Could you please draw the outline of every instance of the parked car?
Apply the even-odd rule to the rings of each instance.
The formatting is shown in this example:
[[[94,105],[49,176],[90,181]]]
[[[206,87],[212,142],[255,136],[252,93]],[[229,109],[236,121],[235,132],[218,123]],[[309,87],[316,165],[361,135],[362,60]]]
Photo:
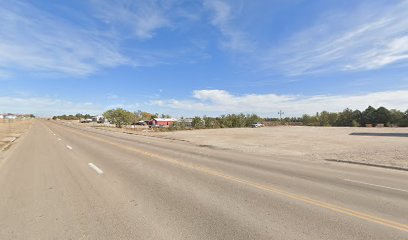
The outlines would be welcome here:
[[[253,128],[264,127],[264,125],[263,124],[258,122],[259,123],[255,123],[250,126]]]
[[[142,126],[146,125],[146,122],[144,121],[139,121],[134,124],[136,125],[142,125]]]
[[[80,123],[88,123],[92,122],[92,119],[80,119]]]

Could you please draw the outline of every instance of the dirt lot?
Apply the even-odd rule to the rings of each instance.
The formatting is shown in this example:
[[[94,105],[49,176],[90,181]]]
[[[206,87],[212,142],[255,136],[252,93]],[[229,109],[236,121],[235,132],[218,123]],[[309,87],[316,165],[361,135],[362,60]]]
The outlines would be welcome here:
[[[191,130],[168,132],[151,132],[145,127],[137,127],[137,129],[120,129],[112,127],[105,127],[95,124],[80,124],[76,121],[69,123],[82,126],[93,127],[106,130],[122,132],[128,132],[136,134],[154,136],[163,138],[176,139],[187,141],[197,145],[240,151],[266,156],[280,156],[299,157],[305,160],[319,160],[331,159],[394,166],[408,168],[408,128],[361,128],[339,127],[314,127],[286,126],[254,128],[217,129]]]
[[[0,151],[9,143],[13,141],[17,138],[28,129],[32,122],[32,120],[24,120],[26,121],[15,120],[11,122],[6,121],[8,120],[0,119]]]
[[[408,168],[408,128],[348,128],[344,127],[340,128],[320,127],[263,127],[265,128],[219,129],[153,133],[146,133],[158,136],[187,140],[195,144],[212,146],[268,156],[274,156],[279,155],[301,157],[306,160],[316,160],[333,159],[396,166]]]

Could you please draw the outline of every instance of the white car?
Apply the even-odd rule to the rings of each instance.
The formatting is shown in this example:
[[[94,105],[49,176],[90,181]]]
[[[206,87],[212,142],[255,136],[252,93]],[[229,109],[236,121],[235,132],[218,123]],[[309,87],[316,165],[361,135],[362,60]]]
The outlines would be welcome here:
[[[254,128],[263,127],[265,126],[261,123],[255,123],[251,125],[253,129]]]

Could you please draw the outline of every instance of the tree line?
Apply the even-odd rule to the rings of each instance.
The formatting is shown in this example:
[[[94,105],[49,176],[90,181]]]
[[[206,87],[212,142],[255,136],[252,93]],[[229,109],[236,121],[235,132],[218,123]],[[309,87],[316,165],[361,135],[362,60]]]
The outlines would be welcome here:
[[[183,118],[176,123],[171,126],[170,129],[184,129],[189,128],[200,129],[223,128],[236,128],[249,127],[253,124],[257,122],[262,122],[265,120],[255,114],[246,114],[240,113],[242,114],[232,114],[222,115],[218,117],[210,117],[206,116],[202,117],[197,116],[192,119],[191,125],[186,123]]]
[[[347,108],[341,112],[333,112],[323,111],[315,115],[311,115],[305,114],[301,117],[297,118],[286,118],[282,119],[282,123],[297,122],[306,126],[338,126],[353,127],[376,126],[380,124],[387,127],[397,126],[400,127],[408,127],[408,110],[404,112],[394,109],[389,110],[384,107],[375,108],[370,106],[363,111],[358,110],[354,110]],[[277,119],[265,119],[271,121],[280,121]]]
[[[58,119],[63,120],[73,120],[88,119],[92,117],[90,114],[84,114],[78,113],[74,115],[70,114],[72,115],[67,115],[63,114],[65,115],[53,116],[52,119],[54,120]]]
[[[341,112],[331,112],[325,111],[319,112],[314,115],[305,114],[301,117],[287,117],[282,119],[274,118],[262,118],[255,114],[228,114],[217,117],[211,117],[205,116],[201,117],[197,116],[188,121],[182,118],[169,128],[174,130],[181,129],[192,128],[196,129],[211,128],[232,128],[249,127],[254,123],[258,122],[273,123],[273,125],[294,125],[317,126],[344,126],[353,127],[376,126],[380,124],[384,126],[389,126],[408,127],[408,110],[404,112],[394,109],[389,110],[384,107],[375,108],[370,106],[363,111],[358,110],[346,109]],[[170,118],[170,115],[154,113],[154,114],[142,111],[131,112],[121,108],[107,110],[103,115],[107,120],[118,127],[122,127],[126,125],[136,124],[139,121],[146,121],[157,117]],[[53,119],[70,120],[77,120],[91,118],[90,114],[78,114],[74,115],[68,115],[54,116]]]

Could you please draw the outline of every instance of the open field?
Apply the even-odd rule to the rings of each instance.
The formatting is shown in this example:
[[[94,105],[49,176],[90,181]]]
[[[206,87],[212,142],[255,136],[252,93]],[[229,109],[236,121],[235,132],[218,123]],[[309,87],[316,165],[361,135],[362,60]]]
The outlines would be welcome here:
[[[268,156],[272,157],[277,156],[294,157],[309,161],[314,160],[319,161],[329,159],[385,165],[408,168],[408,128],[362,128],[340,127],[316,127],[294,126],[286,126],[254,128],[214,129],[192,130],[164,132],[150,132],[146,126],[138,126],[136,129],[107,127],[92,123],[88,124],[81,124],[76,121],[65,121],[65,123],[82,127],[89,127],[117,132],[124,132],[170,139],[175,139],[189,142],[196,145],[213,148],[226,149],[264,156]]]
[[[398,166],[408,168],[408,128],[358,128],[336,127],[283,127],[248,128],[234,129],[212,129],[188,131],[149,133],[156,136],[180,139],[191,142],[198,145],[220,148],[229,149],[267,156],[288,156],[301,157],[306,160],[315,160],[332,159]]]
[[[13,120],[9,122],[8,120],[0,119],[0,151],[10,142],[14,141],[17,138],[23,133],[27,130],[32,123],[32,120]]]

